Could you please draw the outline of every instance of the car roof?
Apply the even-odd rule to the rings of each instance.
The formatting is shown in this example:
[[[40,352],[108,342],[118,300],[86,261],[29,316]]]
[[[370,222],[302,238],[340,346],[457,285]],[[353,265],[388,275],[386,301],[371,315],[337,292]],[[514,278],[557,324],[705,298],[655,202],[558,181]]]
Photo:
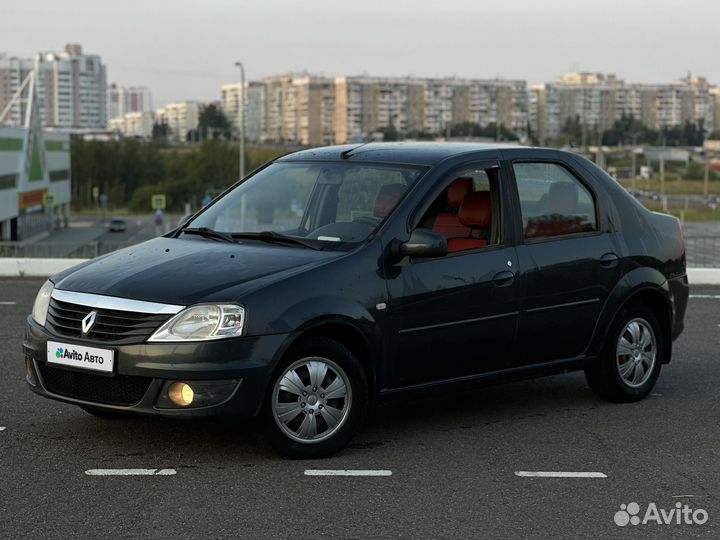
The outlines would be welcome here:
[[[394,142],[392,143],[375,143],[355,144],[321,147],[298,151],[281,158],[277,161],[327,161],[346,160],[350,162],[379,162],[412,164],[433,166],[450,157],[468,153],[489,152],[507,148],[527,148],[512,144],[493,143],[489,144],[474,143],[442,142]]]

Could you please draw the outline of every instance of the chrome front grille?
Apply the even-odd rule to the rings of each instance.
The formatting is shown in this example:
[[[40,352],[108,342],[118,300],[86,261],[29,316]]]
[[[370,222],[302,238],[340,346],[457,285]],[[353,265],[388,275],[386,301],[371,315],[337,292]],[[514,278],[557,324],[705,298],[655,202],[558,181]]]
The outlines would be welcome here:
[[[141,343],[151,336],[172,315],[166,314],[142,313],[88,306],[62,301],[51,297],[46,324],[47,329],[55,335],[64,337],[85,339],[120,344]],[[94,325],[87,334],[82,334],[82,320],[93,310],[97,313]]]

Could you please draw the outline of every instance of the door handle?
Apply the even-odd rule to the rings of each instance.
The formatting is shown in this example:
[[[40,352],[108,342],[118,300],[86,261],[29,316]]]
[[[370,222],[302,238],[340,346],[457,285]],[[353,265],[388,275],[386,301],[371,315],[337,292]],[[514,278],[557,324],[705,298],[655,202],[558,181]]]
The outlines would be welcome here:
[[[509,285],[513,282],[514,278],[514,274],[509,271],[500,271],[493,276],[492,280],[495,285],[501,287]]]
[[[606,268],[611,268],[617,265],[618,261],[618,257],[615,253],[609,252],[601,256],[599,260],[601,265]]]

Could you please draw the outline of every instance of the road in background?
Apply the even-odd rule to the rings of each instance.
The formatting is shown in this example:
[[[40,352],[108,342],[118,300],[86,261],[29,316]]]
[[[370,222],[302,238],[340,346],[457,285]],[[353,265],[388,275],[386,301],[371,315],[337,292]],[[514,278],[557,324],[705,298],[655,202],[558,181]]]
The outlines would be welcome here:
[[[720,444],[719,388],[720,289],[698,288],[691,292],[710,296],[690,299],[685,332],[675,344],[674,360],[663,371],[654,393],[641,403],[620,405],[597,400],[579,373],[404,402],[383,407],[343,453],[321,461],[289,461],[276,456],[253,422],[208,420],[186,421],[137,418],[111,421],[94,418],[76,407],[39,398],[25,388],[21,346],[22,326],[41,281],[0,281],[0,329],[4,360],[0,391],[0,489],[0,538],[357,538],[362,537],[449,538],[717,538],[720,534]],[[706,525],[615,525],[613,518],[623,504],[639,503],[643,510],[652,502],[669,511],[679,502],[709,512]],[[594,472],[607,477],[531,477],[515,475],[519,472]],[[382,471],[373,476],[345,476],[310,473],[318,470]],[[108,475],[107,469],[124,471],[122,476]],[[143,470],[142,475],[128,475],[127,469]]]

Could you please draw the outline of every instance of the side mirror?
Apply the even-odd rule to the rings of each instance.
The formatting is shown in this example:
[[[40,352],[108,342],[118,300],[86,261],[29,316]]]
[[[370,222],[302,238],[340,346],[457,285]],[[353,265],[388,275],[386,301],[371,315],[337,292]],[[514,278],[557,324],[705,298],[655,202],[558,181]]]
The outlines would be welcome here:
[[[184,225],[192,218],[194,214],[190,213],[185,215],[179,219],[177,226],[180,227]]]
[[[429,229],[422,228],[418,228],[413,231],[409,240],[400,246],[400,253],[405,256],[409,256],[415,258],[429,258],[445,256],[448,252],[447,239],[442,235]]]

